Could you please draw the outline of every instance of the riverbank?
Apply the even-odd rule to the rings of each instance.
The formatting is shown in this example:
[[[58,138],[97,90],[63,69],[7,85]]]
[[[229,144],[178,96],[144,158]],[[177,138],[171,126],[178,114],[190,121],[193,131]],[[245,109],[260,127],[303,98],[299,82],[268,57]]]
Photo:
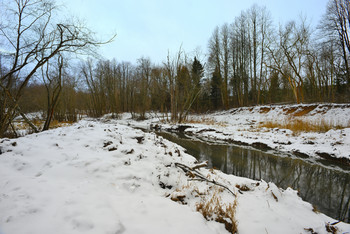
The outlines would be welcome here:
[[[226,111],[197,115],[190,115],[186,123],[180,124],[170,124],[165,121],[163,115],[153,115],[149,120],[138,122],[132,122],[132,124],[143,127],[150,126],[169,131],[183,131],[188,135],[193,135],[197,137],[211,141],[223,141],[243,145],[248,145],[262,149],[271,149],[283,152],[290,152],[303,157],[310,157],[323,158],[350,165],[350,104],[302,104],[298,105],[279,105],[236,108]]]
[[[183,148],[151,133],[145,133],[139,130],[119,124],[125,121],[104,120],[104,122],[94,121],[81,121],[73,125],[15,139],[0,139],[0,233],[58,233],[219,233],[228,233],[236,230],[240,233],[325,233],[336,229],[340,232],[350,231],[350,225],[335,220],[320,213],[309,203],[302,201],[295,190],[289,189],[283,190],[273,184],[225,174],[218,170],[206,169],[204,163],[197,162],[193,157],[185,153]]]

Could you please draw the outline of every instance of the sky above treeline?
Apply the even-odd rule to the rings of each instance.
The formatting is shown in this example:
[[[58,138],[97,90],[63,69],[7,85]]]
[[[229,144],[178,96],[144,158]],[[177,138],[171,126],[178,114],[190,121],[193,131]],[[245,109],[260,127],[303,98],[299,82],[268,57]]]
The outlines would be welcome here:
[[[270,13],[276,30],[279,24],[283,24],[291,20],[298,20],[301,15],[305,16],[312,27],[316,27],[326,11],[328,0],[231,0],[173,0],[169,1],[159,0],[58,0],[59,4],[65,5],[65,11],[84,20],[87,26],[97,33],[98,38],[105,39],[109,38],[116,32],[117,36],[112,43],[103,46],[100,50],[101,55],[106,59],[117,59],[117,61],[128,61],[134,64],[139,57],[149,57],[153,63],[160,64],[165,61],[169,50],[170,54],[176,53],[180,47],[190,55],[201,51],[203,59],[207,50],[208,41],[216,26],[220,26],[225,23],[232,23],[235,17],[255,4],[259,6],[265,6]]]

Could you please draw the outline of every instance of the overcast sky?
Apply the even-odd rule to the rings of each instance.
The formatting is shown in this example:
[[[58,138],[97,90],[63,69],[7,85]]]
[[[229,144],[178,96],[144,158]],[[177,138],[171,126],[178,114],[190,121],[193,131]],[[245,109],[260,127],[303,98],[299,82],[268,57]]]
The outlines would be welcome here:
[[[309,22],[316,26],[325,11],[328,0],[205,0],[93,0],[57,0],[66,5],[66,11],[85,20],[86,24],[102,38],[107,38],[117,32],[117,36],[112,43],[101,48],[101,54],[107,59],[115,58],[119,61],[129,61],[133,63],[142,56],[151,58],[152,62],[157,63],[164,62],[169,51],[174,54],[181,46],[187,52],[191,52],[200,47],[203,54],[207,51],[208,41],[215,27],[224,23],[232,23],[235,17],[239,15],[241,11],[249,8],[255,3],[261,6],[266,6],[270,12],[275,25],[286,22],[293,19],[297,20],[300,14],[306,15]]]

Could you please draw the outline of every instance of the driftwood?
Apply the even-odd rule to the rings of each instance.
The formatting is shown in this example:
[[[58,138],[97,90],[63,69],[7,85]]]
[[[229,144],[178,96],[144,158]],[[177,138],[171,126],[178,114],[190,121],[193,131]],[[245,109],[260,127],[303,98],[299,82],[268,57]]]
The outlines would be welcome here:
[[[206,167],[207,166],[207,162],[205,162],[192,167],[190,167],[184,164],[180,163],[175,163],[175,166],[182,169],[185,173],[189,174],[193,179],[192,180],[204,181],[221,187],[225,189],[231,193],[235,198],[236,196],[236,194],[226,186],[222,184],[217,182],[214,180],[210,180],[208,179],[203,175],[199,172],[196,170],[202,167]]]

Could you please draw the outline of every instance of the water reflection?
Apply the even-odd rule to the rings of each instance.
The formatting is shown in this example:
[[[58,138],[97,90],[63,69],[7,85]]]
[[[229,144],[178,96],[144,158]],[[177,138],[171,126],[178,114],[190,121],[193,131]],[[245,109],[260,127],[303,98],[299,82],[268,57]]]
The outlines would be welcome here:
[[[262,179],[268,182],[271,181],[283,188],[291,187],[299,191],[301,197],[305,200],[316,206],[318,210],[336,219],[350,223],[350,167],[345,170],[339,170],[323,166],[318,163],[309,162],[298,158],[284,157],[260,151],[229,145],[210,144],[181,136],[165,133],[158,133],[164,137],[186,148],[188,153],[192,155],[201,161],[208,160],[211,167],[215,167],[226,173],[258,180]]]

